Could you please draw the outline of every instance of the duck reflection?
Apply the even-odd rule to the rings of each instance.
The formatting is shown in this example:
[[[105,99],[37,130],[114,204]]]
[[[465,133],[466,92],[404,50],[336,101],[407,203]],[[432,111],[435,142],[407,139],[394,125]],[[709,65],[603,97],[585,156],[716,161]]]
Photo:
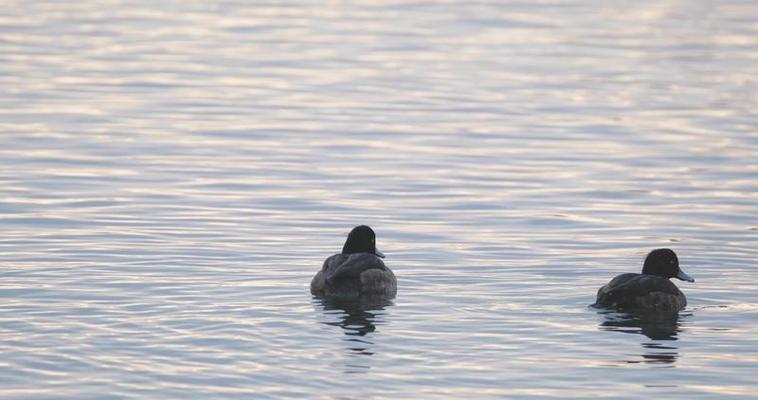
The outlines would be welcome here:
[[[680,319],[680,314],[676,312],[624,312],[606,309],[599,309],[598,314],[603,318],[599,325],[600,330],[643,335],[655,342],[641,342],[644,352],[640,355],[642,359],[626,361],[628,363],[671,364],[675,363],[679,357],[678,349],[672,342],[678,340],[677,335],[681,332]]]
[[[376,330],[378,324],[382,323],[383,310],[387,307],[392,306],[393,302],[385,296],[365,296],[349,298],[329,297],[314,296],[314,303],[321,308],[324,313],[332,319],[335,315],[339,319],[323,322],[323,324],[340,327],[346,336],[343,340],[347,343],[346,349],[349,355],[370,356],[374,354],[372,350],[374,343],[369,339]],[[369,367],[357,365],[348,365],[348,367],[365,368]]]
[[[680,331],[678,313],[650,313],[628,312],[619,312],[606,310],[598,312],[604,319],[600,324],[601,330],[615,331],[625,333],[642,334],[653,340],[677,340],[677,335]]]

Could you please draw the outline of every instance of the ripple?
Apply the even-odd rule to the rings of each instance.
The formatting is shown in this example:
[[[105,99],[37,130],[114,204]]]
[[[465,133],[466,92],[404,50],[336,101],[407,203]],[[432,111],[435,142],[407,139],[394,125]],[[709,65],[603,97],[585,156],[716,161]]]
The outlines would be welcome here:
[[[0,224],[0,333],[2,398],[92,397],[97,392],[121,398],[451,398],[638,396],[718,398],[754,393],[756,310],[756,206],[758,200],[755,98],[753,5],[746,2],[598,4],[582,3],[423,3],[282,4],[227,1],[181,4],[112,1],[85,5],[36,0],[0,10]],[[637,270],[650,247],[672,246],[699,283],[685,287],[691,308],[668,320],[600,312],[585,308],[609,276]],[[398,298],[390,303],[337,304],[311,298],[306,284],[325,256],[339,249],[349,228],[360,223],[371,224],[399,282]]]

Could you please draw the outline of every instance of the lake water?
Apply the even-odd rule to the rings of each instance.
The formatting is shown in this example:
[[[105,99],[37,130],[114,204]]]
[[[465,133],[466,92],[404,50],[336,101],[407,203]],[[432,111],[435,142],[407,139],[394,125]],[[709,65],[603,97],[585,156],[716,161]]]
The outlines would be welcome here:
[[[578,398],[587,397],[716,399],[758,397],[758,6],[754,1],[612,1],[524,2],[270,2],[9,2],[0,9],[0,399],[185,399]],[[357,224],[370,224],[399,281],[398,298],[385,303],[361,304],[313,299],[307,285],[325,257],[339,251],[348,231]],[[588,308],[598,288],[617,273],[638,271],[647,251],[670,246],[696,283],[675,282],[688,295],[689,306],[674,319],[650,321]]]

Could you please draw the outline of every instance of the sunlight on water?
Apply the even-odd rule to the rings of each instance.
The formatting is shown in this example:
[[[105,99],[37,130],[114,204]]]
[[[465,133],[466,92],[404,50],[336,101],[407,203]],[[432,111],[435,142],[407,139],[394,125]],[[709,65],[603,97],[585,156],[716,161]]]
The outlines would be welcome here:
[[[758,309],[755,261],[758,257],[758,133],[756,4],[738,1],[594,2],[384,2],[269,4],[242,2],[10,2],[0,10],[0,310],[0,398],[58,398],[476,398],[623,397],[708,398],[752,397],[756,390]],[[348,230],[358,224],[371,224],[400,284],[396,300],[377,302],[345,302],[311,297],[307,285],[326,257],[340,250]],[[667,320],[590,308],[598,288],[620,272],[639,272],[646,252],[655,247],[672,247],[697,283],[675,282],[688,296],[688,308]]]

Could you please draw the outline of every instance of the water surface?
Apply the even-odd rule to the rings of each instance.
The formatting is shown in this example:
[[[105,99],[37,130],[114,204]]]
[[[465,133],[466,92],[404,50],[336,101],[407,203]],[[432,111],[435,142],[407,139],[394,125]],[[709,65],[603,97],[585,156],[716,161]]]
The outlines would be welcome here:
[[[754,1],[638,2],[299,2],[295,3],[102,1],[72,4],[51,1],[11,2],[0,10],[0,396],[5,399],[88,398],[307,398],[311,399],[645,397],[717,399],[755,396],[758,355],[754,334],[758,329],[758,178],[757,25]],[[339,250],[349,229],[358,224],[371,224],[399,282],[398,298],[383,303],[347,303],[313,299],[307,285],[325,257]],[[650,248],[672,247],[695,284],[678,282],[690,305],[675,318],[657,320],[590,309],[597,288],[618,273],[637,271]]]

